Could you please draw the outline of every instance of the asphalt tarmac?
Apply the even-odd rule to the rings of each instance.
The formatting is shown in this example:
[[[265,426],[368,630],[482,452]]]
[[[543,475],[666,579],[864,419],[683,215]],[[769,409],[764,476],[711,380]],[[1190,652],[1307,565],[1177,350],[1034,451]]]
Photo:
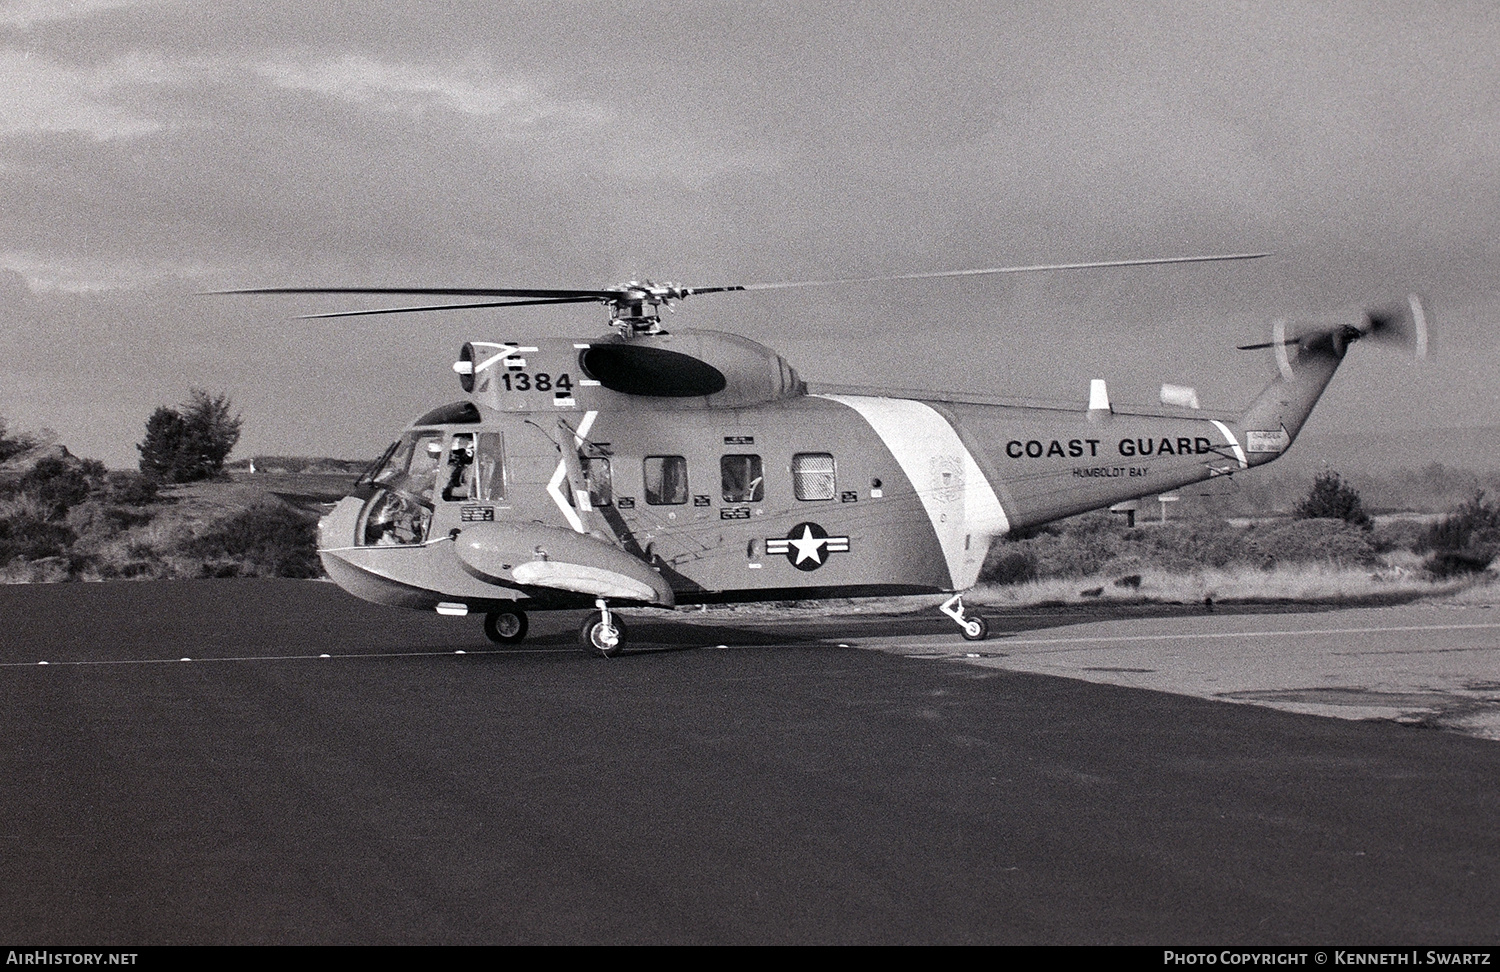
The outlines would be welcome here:
[[[1133,653],[1131,663],[1074,666],[1144,670],[1147,645],[1170,646],[1206,673],[1224,643],[1279,644],[1276,634],[1215,638],[1289,618],[1290,630],[1376,628],[1346,612],[1288,615],[1082,617],[1046,612],[997,618],[992,641],[968,645],[942,617],[781,621],[730,617],[631,618],[635,643],[661,646],[602,661],[574,648],[573,616],[536,617],[526,649],[492,651],[478,621],[376,609],[313,582],[210,581],[0,587],[0,941],[19,946],[202,943],[800,943],[1495,944],[1500,938],[1500,744],[1392,719],[1336,719],[1004,667],[1051,664],[1079,648]],[[1421,645],[1437,634],[1390,616],[1379,634],[1343,634],[1357,644]]]

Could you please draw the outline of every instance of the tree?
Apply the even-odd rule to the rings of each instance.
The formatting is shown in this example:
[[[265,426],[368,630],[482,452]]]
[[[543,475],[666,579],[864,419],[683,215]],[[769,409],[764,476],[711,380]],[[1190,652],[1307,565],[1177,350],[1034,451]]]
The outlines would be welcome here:
[[[1373,526],[1373,521],[1363,509],[1359,493],[1341,479],[1338,473],[1330,471],[1317,476],[1307,497],[1295,512],[1298,518],[1310,519],[1317,518],[1339,519],[1367,529]]]
[[[142,453],[139,465],[142,473],[160,481],[169,482],[187,481],[179,475],[185,435],[185,421],[177,410],[163,406],[154,411],[147,421],[145,437],[136,447]]]
[[[189,400],[176,408],[158,407],[147,420],[145,438],[136,446],[141,453],[140,466],[142,473],[162,481],[181,483],[208,479],[221,474],[224,463],[240,437],[241,417],[232,413],[232,404],[226,395],[213,396],[197,388],[191,390]]]

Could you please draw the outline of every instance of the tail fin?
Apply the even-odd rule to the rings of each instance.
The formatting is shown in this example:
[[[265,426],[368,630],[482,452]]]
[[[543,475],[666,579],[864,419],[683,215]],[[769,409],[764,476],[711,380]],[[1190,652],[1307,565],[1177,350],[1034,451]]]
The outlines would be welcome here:
[[[1369,311],[1361,325],[1334,325],[1286,339],[1278,326],[1276,340],[1267,344],[1249,345],[1242,349],[1273,347],[1276,351],[1280,372],[1249,407],[1238,423],[1244,438],[1247,465],[1258,465],[1275,459],[1292,444],[1337,369],[1350,343],[1365,338],[1407,347],[1421,359],[1427,356],[1430,345],[1428,326],[1430,317],[1418,295],[1410,295],[1403,304]]]

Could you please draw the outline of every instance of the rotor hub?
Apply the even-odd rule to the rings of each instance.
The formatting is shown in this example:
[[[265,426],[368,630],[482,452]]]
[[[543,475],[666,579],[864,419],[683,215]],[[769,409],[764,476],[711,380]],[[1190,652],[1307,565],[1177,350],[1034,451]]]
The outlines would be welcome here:
[[[672,284],[657,284],[648,280],[644,281],[633,280],[619,286],[613,294],[604,301],[611,306],[611,323],[623,336],[666,333],[661,326],[660,308],[691,294],[691,289]]]

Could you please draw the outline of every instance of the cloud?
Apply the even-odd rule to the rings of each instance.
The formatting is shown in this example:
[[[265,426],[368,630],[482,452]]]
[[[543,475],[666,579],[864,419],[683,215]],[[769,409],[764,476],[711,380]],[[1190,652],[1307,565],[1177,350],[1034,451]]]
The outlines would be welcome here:
[[[0,26],[27,29],[37,24],[82,19],[124,8],[135,8],[159,5],[163,0],[74,0],[64,3],[59,0],[6,0],[0,7]]]
[[[278,88],[315,95],[375,112],[433,120],[446,115],[469,123],[468,136],[479,141],[499,139],[524,142],[541,153],[537,161],[572,169],[603,165],[614,176],[648,180],[667,179],[698,189],[721,174],[736,172],[768,173],[780,167],[776,155],[756,145],[707,143],[677,132],[664,118],[595,99],[556,94],[546,78],[503,72],[479,57],[452,66],[378,60],[364,55],[305,57],[283,55],[250,64],[251,72]]]
[[[547,100],[538,88],[526,79],[498,75],[477,61],[451,68],[405,63],[389,63],[358,55],[301,60],[283,57],[252,64],[254,73],[280,88],[308,92],[381,111],[420,115],[432,111],[445,111],[490,119],[503,117],[518,126],[565,114],[585,122],[602,120],[606,113],[602,107],[583,102],[565,103]]]
[[[185,66],[172,64],[153,56],[127,56],[94,67],[80,67],[52,61],[15,48],[0,48],[0,137],[42,133],[70,133],[86,135],[99,140],[128,139],[159,132],[166,124],[126,102],[130,93],[141,86],[177,82],[184,79]]]
[[[20,251],[0,251],[0,270],[19,275],[31,292],[76,294],[141,288],[166,281],[213,278],[224,271],[201,263],[180,264],[163,261],[152,262],[134,258],[91,258],[51,255]]]

